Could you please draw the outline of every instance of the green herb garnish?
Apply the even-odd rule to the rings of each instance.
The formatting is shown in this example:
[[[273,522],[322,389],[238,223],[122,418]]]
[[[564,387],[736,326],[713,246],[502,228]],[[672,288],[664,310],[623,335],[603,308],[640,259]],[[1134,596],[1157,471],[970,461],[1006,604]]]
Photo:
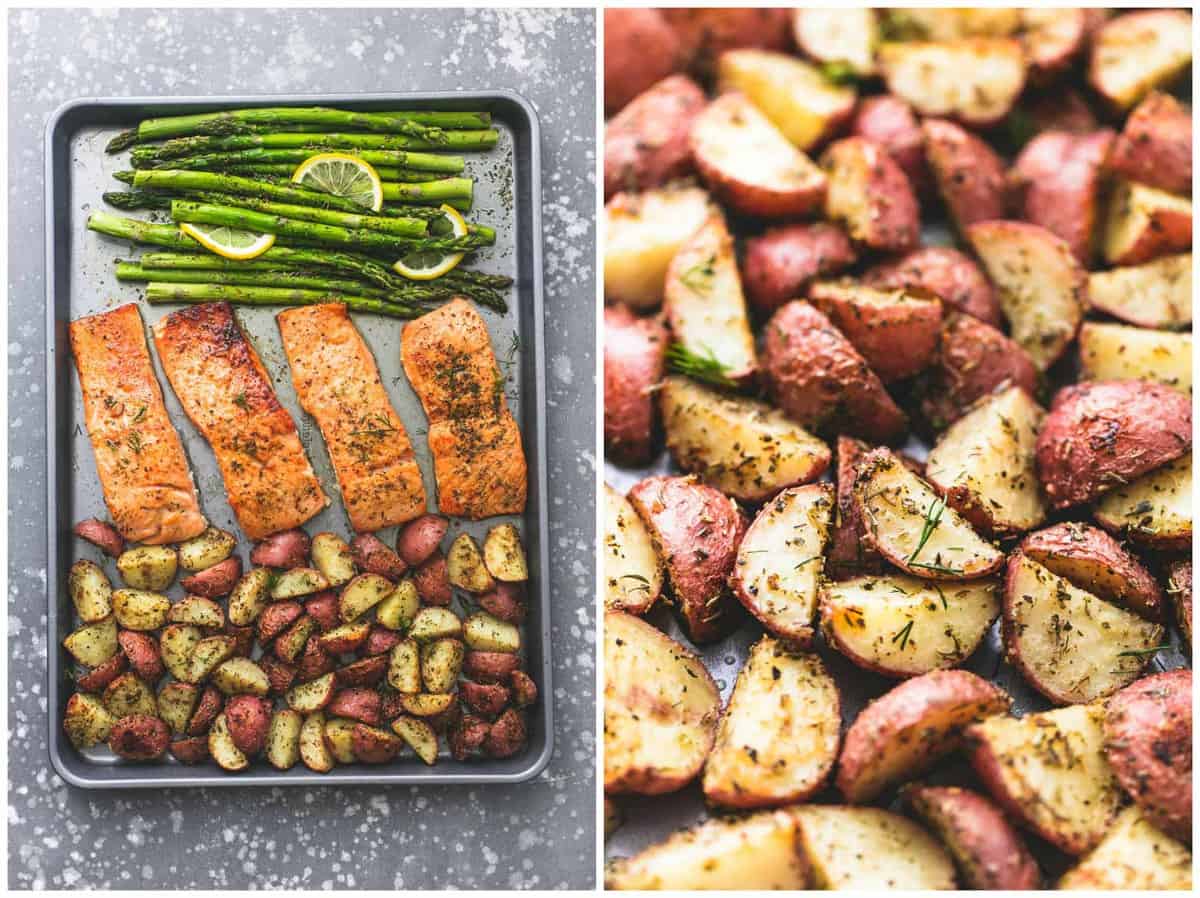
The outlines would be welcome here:
[[[669,370],[708,384],[731,389],[736,388],[736,384],[728,375],[730,367],[721,362],[707,346],[702,346],[700,352],[694,351],[686,347],[681,343],[671,343],[666,350],[666,359]]]

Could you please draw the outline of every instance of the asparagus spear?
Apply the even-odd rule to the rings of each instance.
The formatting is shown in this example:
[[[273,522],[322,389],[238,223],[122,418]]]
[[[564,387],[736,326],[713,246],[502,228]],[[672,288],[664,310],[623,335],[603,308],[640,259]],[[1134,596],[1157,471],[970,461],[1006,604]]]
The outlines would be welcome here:
[[[352,112],[322,107],[265,107],[221,112],[147,119],[141,122],[135,130],[124,132],[111,140],[106,148],[109,153],[117,152],[134,144],[190,135],[228,135],[253,132],[256,127],[266,126],[273,130],[288,130],[284,126],[304,126],[319,125],[328,129],[345,129],[392,133],[412,133],[414,125],[451,129],[468,129],[487,128],[491,123],[491,115],[485,112],[395,111],[371,113]]]
[[[156,169],[137,171],[132,183],[136,188],[186,192],[206,191],[254,197],[355,213],[363,213],[363,207],[352,200],[295,184],[248,178],[223,173],[183,170]]]
[[[473,181],[467,178],[447,178],[438,181],[414,184],[396,183],[383,183],[383,197],[385,202],[400,202],[416,204],[438,204],[445,202],[456,208],[460,208],[460,203],[465,203],[468,208],[473,198]]]
[[[385,290],[368,286],[360,281],[327,277],[315,273],[282,269],[254,270],[192,270],[181,268],[148,268],[135,262],[118,261],[116,268],[117,281],[234,285],[309,289],[381,299],[390,299],[394,295]]]
[[[341,302],[353,311],[368,312],[399,318],[415,318],[424,313],[423,309],[365,296],[317,290],[291,289],[213,284],[186,284],[151,282],[146,285],[145,299],[149,304],[184,303],[191,304],[222,301],[234,304],[261,306],[294,306]]]
[[[137,260],[137,264],[146,269],[170,269],[200,271],[253,271],[290,270],[306,270],[280,260],[264,260],[262,256],[249,260],[232,260],[206,252],[196,253],[168,252],[146,252]]]
[[[381,231],[398,237],[413,238],[423,238],[429,235],[427,221],[421,219],[379,216],[346,212],[296,204],[280,203],[258,198],[218,193],[198,192],[192,196],[198,201],[213,205],[234,206],[273,215],[337,226],[349,229],[364,229]]]
[[[169,159],[154,166],[139,165],[135,158],[134,168],[157,167],[183,169],[218,170],[249,164],[277,164],[284,163],[298,165],[322,150],[301,148],[289,149],[270,149],[258,148],[233,152],[198,155]],[[399,150],[341,150],[335,151],[355,156],[370,164],[453,174],[461,173],[465,168],[464,157],[411,152]]]
[[[297,166],[290,163],[257,163],[253,164],[233,166],[219,170],[243,176],[253,176],[264,175],[289,180]],[[391,181],[419,182],[437,180],[444,176],[444,173],[424,171],[388,166],[373,166],[382,180]]]
[[[191,250],[201,250],[201,245],[170,225],[161,225],[143,221],[115,216],[102,211],[95,211],[88,216],[87,228],[111,236],[136,242],[161,246],[172,249]]]
[[[440,129],[428,129],[422,136],[381,134],[272,132],[261,134],[246,134],[227,137],[198,136],[172,139],[162,144],[134,148],[131,157],[136,167],[142,167],[173,158],[214,153],[221,153],[256,148],[305,148],[312,152],[336,149],[413,150],[449,149],[463,151],[488,150],[498,142],[498,132],[494,129],[462,131],[444,131]]]

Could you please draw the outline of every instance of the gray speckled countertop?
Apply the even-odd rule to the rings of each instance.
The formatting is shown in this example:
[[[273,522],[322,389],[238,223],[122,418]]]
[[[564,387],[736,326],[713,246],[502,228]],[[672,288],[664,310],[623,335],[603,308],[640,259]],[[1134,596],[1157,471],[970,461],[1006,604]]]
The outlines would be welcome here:
[[[9,428],[9,884],[10,888],[588,888],[594,883],[594,332],[594,14],[587,10],[369,10],[17,11],[10,15]],[[542,124],[552,556],[555,754],[546,772],[530,783],[509,787],[234,789],[156,792],[85,792],[68,787],[53,773],[46,751],[45,476],[42,187],[42,129],[51,110],[73,96],[385,91],[512,88],[534,102]]]

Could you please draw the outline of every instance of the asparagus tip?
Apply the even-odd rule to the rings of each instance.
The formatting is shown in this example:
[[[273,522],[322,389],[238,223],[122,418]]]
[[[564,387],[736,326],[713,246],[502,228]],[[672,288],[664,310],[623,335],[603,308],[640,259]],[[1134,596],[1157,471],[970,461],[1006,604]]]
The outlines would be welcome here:
[[[122,132],[111,139],[106,145],[105,150],[108,154],[116,153],[126,149],[136,143],[138,133],[136,128]]]

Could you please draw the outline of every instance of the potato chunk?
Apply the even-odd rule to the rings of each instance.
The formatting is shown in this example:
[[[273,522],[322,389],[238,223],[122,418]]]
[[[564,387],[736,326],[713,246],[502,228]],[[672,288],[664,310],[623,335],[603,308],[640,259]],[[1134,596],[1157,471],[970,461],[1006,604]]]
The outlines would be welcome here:
[[[1192,391],[1192,335],[1105,323],[1086,322],[1079,331],[1079,348],[1081,376],[1089,380],[1141,379],[1159,382],[1190,395]]]
[[[655,551],[649,532],[625,497],[605,484],[605,521],[603,551],[603,568],[606,585],[605,610],[626,611],[632,614],[642,614],[651,607],[661,594],[663,582],[662,566]]]

